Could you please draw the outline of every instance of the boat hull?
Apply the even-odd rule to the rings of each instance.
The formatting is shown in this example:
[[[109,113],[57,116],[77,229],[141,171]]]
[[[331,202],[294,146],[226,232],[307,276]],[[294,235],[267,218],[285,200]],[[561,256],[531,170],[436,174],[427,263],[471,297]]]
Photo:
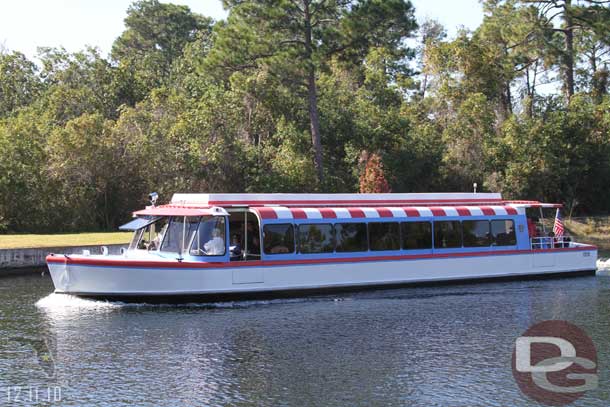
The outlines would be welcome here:
[[[195,263],[172,261],[142,261],[110,256],[69,257],[53,256],[47,259],[56,292],[98,299],[160,303],[221,301],[293,297],[325,293],[418,284],[443,283],[502,278],[517,279],[545,276],[562,276],[595,272],[597,249],[591,245],[571,248],[533,251],[518,250],[505,252],[459,253],[440,255],[369,257],[350,259],[315,260],[294,262],[268,262]]]

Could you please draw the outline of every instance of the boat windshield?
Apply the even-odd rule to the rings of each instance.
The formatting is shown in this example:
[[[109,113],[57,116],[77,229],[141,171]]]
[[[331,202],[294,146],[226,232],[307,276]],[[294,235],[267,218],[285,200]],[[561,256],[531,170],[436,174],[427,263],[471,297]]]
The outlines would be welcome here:
[[[226,251],[225,217],[221,216],[187,217],[177,216],[171,217],[161,217],[152,223],[136,231],[129,246],[129,250],[139,250],[158,251],[178,253],[189,250],[190,254],[196,256],[224,256]]]
[[[185,243],[190,241],[197,228],[200,217],[189,217],[175,216],[170,219],[169,225],[167,228],[167,232],[164,234],[160,250],[167,252],[181,253],[186,246]]]
[[[136,230],[129,247],[130,250],[158,250],[168,225],[168,217],[162,217],[143,228]]]
[[[225,217],[221,216],[209,216],[205,217],[202,217],[198,227],[192,239],[190,254],[194,256],[221,256],[225,255],[226,251],[225,224]]]

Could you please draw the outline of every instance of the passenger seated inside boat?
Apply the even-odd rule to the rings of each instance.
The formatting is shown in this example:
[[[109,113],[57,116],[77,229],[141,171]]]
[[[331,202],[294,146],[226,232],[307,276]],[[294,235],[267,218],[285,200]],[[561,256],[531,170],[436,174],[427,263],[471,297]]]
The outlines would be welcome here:
[[[221,231],[218,229],[214,229],[212,232],[212,239],[208,241],[208,242],[204,244],[204,249],[207,255],[220,255],[224,254],[224,239],[221,238]]]
[[[259,228],[257,223],[253,222],[247,222],[247,238],[246,255],[246,259],[251,260],[260,260],[260,249]]]
[[[168,218],[159,218],[161,219],[152,220],[150,224],[135,232],[129,247],[131,249],[154,251],[159,249],[168,226]]]
[[[230,252],[231,256],[231,260],[235,260],[239,259],[242,255],[242,249],[240,241],[241,241],[240,236],[236,234],[234,234],[231,239]]]
[[[225,254],[225,222],[224,217],[213,217],[205,218],[204,216],[199,224],[193,240],[190,253],[195,256],[220,256]]]

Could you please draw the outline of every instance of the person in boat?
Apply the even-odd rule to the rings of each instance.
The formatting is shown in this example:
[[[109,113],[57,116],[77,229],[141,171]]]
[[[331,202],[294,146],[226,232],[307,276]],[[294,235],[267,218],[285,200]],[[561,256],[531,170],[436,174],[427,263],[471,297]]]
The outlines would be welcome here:
[[[527,222],[528,230],[530,238],[534,237],[538,237],[538,232],[536,224],[538,220],[537,218],[527,218]]]
[[[221,236],[221,232],[219,228],[215,228],[212,232],[212,239],[208,241],[208,242],[204,244],[204,249],[207,255],[220,255],[224,254],[225,247],[225,243]]]
[[[240,239],[239,235],[235,234],[232,236],[230,248],[231,254],[231,258],[236,258],[241,256],[242,254],[242,248],[240,243]]]
[[[168,223],[166,223],[152,240],[148,248],[148,250],[158,250],[160,247],[164,236],[168,226]]]
[[[551,230],[548,234],[549,240],[545,246],[546,248],[559,247],[557,243],[557,238],[555,237],[555,233],[552,231]]]
[[[258,236],[258,228],[255,228],[254,222],[248,222],[247,227],[247,249],[248,255],[260,255],[260,240]]]
[[[561,239],[561,247],[565,248],[570,247],[570,243],[572,240],[572,239],[569,233],[565,232],[562,238]]]
[[[532,218],[528,217],[527,220],[528,233],[532,243],[532,248],[537,249],[541,248],[541,243],[539,238],[539,234],[537,226],[538,218]]]

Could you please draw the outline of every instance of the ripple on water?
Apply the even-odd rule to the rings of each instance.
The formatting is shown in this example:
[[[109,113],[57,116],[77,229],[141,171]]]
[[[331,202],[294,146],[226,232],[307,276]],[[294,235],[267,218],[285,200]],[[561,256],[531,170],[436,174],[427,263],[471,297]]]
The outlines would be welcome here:
[[[84,309],[88,310],[103,309],[111,309],[120,307],[125,304],[114,302],[101,301],[85,299],[76,296],[65,294],[52,293],[36,302],[36,306],[43,309],[57,309],[61,308]]]
[[[128,303],[117,301],[111,301],[88,299],[72,295],[59,293],[52,293],[37,301],[35,305],[39,308],[46,311],[61,310],[75,310],[84,311],[107,310],[123,308],[222,308],[246,308],[254,306],[261,306],[277,304],[286,304],[317,301],[340,301],[344,299],[331,297],[278,299],[268,300],[234,301],[207,303],[162,304],[140,303]]]

